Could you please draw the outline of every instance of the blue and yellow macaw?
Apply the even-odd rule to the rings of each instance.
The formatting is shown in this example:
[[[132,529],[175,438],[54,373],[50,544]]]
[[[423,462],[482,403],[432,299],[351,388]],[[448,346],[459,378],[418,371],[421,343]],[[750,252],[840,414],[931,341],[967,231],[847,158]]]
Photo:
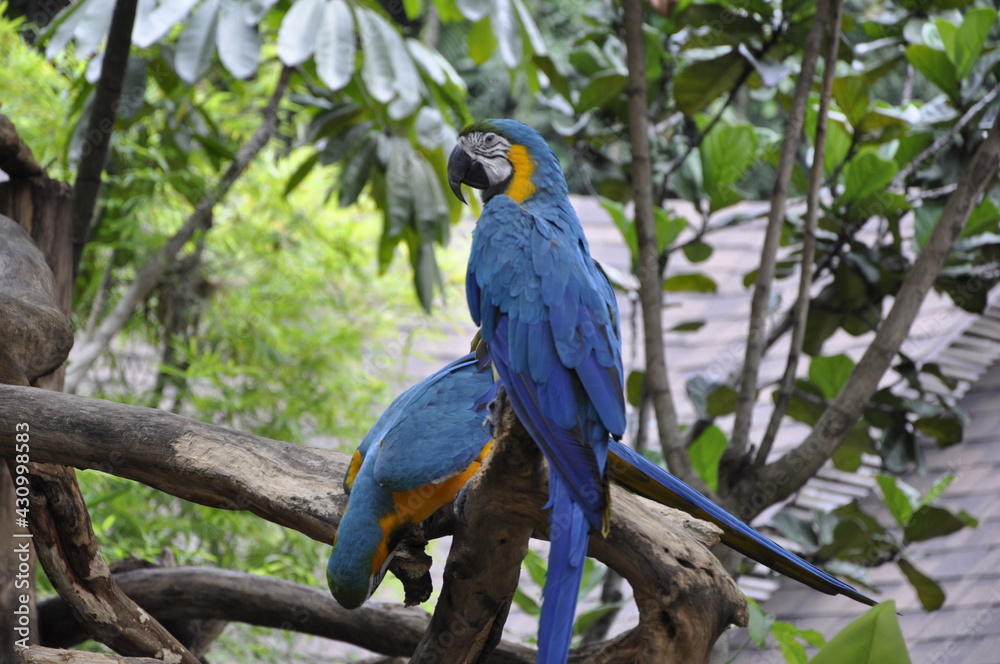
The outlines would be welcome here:
[[[452,500],[459,489],[477,471],[491,448],[491,436],[484,428],[485,405],[497,394],[493,373],[481,370],[473,353],[450,364],[400,395],[378,420],[355,453],[343,484],[350,497],[339,527],[328,567],[328,582],[337,601],[348,609],[360,606],[379,585],[395,547],[407,527],[420,523]],[[721,540],[735,550],[764,565],[826,594],[841,594],[871,606],[874,601],[771,541],[660,467],[619,442],[609,440],[607,472],[612,481],[637,494],[717,525],[723,532]]]
[[[606,280],[591,258],[581,224],[569,200],[566,182],[555,154],[537,131],[513,120],[492,120],[471,125],[462,132],[449,159],[448,174],[453,191],[462,201],[461,183],[482,190],[483,209],[474,231],[466,279],[466,291],[470,311],[516,415],[542,451],[549,465],[550,552],[539,630],[539,663],[565,662],[590,531],[606,533],[608,523],[605,472],[609,436],[620,437],[625,431],[625,405],[616,298],[602,285]]]
[[[327,569],[328,584],[336,600],[346,608],[357,608],[369,598],[383,578],[396,546],[409,529],[427,519],[442,506],[451,502],[468,479],[477,472],[492,443],[482,426],[486,405],[496,393],[496,386],[489,374],[483,380],[477,372],[475,357],[471,355],[453,362],[399,396],[379,418],[353,455],[343,484],[349,499],[336,534]]]

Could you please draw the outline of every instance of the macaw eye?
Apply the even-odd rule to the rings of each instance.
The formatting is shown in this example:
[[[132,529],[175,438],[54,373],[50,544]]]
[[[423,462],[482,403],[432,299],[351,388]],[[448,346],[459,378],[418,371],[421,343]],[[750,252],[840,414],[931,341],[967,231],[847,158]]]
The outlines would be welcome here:
[[[492,133],[487,133],[484,137],[483,141],[486,146],[492,146],[496,141],[496,135]]]

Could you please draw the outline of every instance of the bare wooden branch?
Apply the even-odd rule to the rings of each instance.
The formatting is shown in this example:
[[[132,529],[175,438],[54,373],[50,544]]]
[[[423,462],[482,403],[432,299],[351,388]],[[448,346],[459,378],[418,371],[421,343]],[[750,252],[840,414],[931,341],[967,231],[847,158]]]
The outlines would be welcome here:
[[[41,376],[50,373],[62,364],[73,344],[73,333],[70,321],[56,301],[54,279],[43,254],[36,246],[26,231],[11,219],[0,215],[0,325],[5,341],[0,346],[0,383],[28,385]]]
[[[810,173],[805,229],[803,236],[801,269],[797,298],[793,308],[793,321],[789,352],[773,410],[754,462],[757,467],[763,466],[771,450],[790,401],[803,346],[811,296],[813,271],[815,263],[816,233],[819,214],[819,195],[824,176],[827,116],[829,110],[840,39],[842,0],[830,0],[823,4],[830,16],[824,22],[826,26],[827,50],[824,56],[824,73],[816,124],[813,157]]]
[[[12,179],[26,178],[43,175],[44,171],[35,159],[31,150],[20,138],[12,122],[4,115],[0,114],[0,169]]]
[[[827,461],[853,425],[862,415],[881,378],[896,355],[922,303],[945,262],[972,209],[979,201],[988,183],[995,179],[1000,161],[1000,118],[999,116],[967,167],[933,231],[906,277],[890,310],[869,347],[854,369],[838,396],[822,414],[804,441],[796,448],[762,469],[757,477],[744,479],[736,488],[746,508],[753,510],[751,506],[772,504],[786,498],[796,491]],[[750,499],[766,493],[766,500]]]
[[[21,664],[163,664],[163,660],[141,657],[123,657],[115,655],[82,651],[72,651],[49,648],[32,644],[28,649],[20,651],[19,657]]]
[[[239,151],[226,171],[213,186],[208,189],[192,213],[181,227],[167,242],[159,252],[152,254],[131,285],[96,329],[93,336],[84,343],[67,373],[66,386],[67,391],[74,392],[80,381],[112,339],[125,325],[139,305],[160,282],[167,271],[177,260],[178,253],[197,231],[206,230],[210,227],[213,208],[222,198],[277,131],[277,113],[292,73],[291,68],[283,68],[274,92],[265,109],[261,124],[248,142]]]
[[[340,607],[326,590],[239,571],[207,567],[154,568],[128,570],[114,575],[121,589],[160,622],[196,619],[203,620],[225,620],[303,633],[352,644],[387,656],[410,656],[425,630],[429,621],[426,611],[372,602],[358,609],[348,610]],[[51,647],[71,647],[88,638],[85,631],[73,618],[64,600],[56,596],[38,604],[42,644]],[[517,644],[502,643],[491,661],[497,664],[522,664],[533,660],[533,650]]]
[[[269,520],[294,529],[322,542],[331,542],[346,500],[341,485],[350,457],[341,453],[276,441],[207,424],[162,411],[66,394],[0,385],[0,396],[6,422],[30,422],[32,460],[93,469],[142,482],[172,495],[217,508],[249,511]],[[4,456],[13,453],[14,427],[0,427],[0,442]]]
[[[137,0],[117,0],[114,7],[99,79],[95,89],[84,149],[78,164],[73,190],[72,211],[73,243],[73,267],[74,275],[78,273],[80,260],[87,240],[97,198],[112,136],[132,41],[132,33],[136,12]]]
[[[784,220],[789,187],[803,125],[816,62],[823,39],[826,1],[818,6],[804,46],[800,68],[786,126],[773,190],[761,258],[752,298],[746,352],[741,376],[730,446],[729,450],[735,455],[742,455],[748,447],[753,407],[757,397],[757,382],[766,336],[766,323],[781,231]]]
[[[662,274],[659,265],[659,251],[656,237],[647,111],[648,102],[643,29],[642,0],[624,0],[624,17],[627,47],[629,132],[632,155],[632,183],[635,194],[635,223],[639,254],[637,274],[642,312],[646,368],[645,382],[656,416],[659,437],[664,456],[671,471],[700,490],[708,489],[693,470],[682,441],[677,413],[670,385],[666,355],[664,350],[662,312],[663,294]]]

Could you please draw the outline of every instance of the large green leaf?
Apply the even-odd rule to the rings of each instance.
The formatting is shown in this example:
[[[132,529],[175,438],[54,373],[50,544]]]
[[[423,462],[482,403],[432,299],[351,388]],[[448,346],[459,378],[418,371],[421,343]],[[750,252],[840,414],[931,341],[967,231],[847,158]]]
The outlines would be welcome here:
[[[490,15],[491,25],[497,41],[501,57],[508,68],[512,69],[520,65],[522,53],[522,43],[520,23],[517,19],[516,12],[511,0],[492,0],[492,10]]]
[[[172,27],[183,20],[199,0],[174,0],[159,3],[152,11],[138,11],[147,7],[143,3],[139,3],[132,39],[134,45],[140,48],[147,48],[165,37]]]
[[[717,210],[740,201],[743,197],[735,188],[736,184],[757,159],[758,137],[753,125],[748,123],[736,125],[719,123],[704,139],[700,147],[704,191],[709,197],[711,211]]]
[[[349,6],[344,0],[330,0],[325,7],[321,28],[316,38],[314,59],[318,76],[331,91],[339,90],[349,82],[355,71],[356,45],[354,30],[354,18]]]
[[[223,66],[236,78],[248,78],[256,72],[259,64],[262,40],[255,23],[248,19],[244,4],[235,4],[227,2],[221,5],[217,30],[218,53]]]
[[[810,664],[886,664],[909,664],[910,660],[896,614],[894,601],[890,600],[877,605],[855,620],[837,634],[810,660]]]
[[[869,87],[867,82],[861,75],[851,75],[838,78],[834,80],[832,93],[837,104],[847,117],[851,126],[857,128],[868,113],[870,102]]]
[[[469,31],[468,42],[469,54],[473,61],[478,65],[482,65],[492,56],[496,49],[497,45],[497,38],[492,28],[490,18],[485,17],[472,25]]]
[[[89,0],[85,5],[82,11],[73,33],[76,49],[75,55],[81,59],[85,59],[96,53],[99,45],[107,36],[110,26],[112,14],[115,4],[115,0]]]
[[[463,17],[471,22],[477,22],[487,16],[490,11],[492,3],[491,0],[456,0],[456,4]]]
[[[388,103],[393,97],[395,93],[395,76],[391,57],[384,39],[381,24],[385,21],[379,15],[367,8],[359,8],[356,16],[362,41],[363,51],[362,78],[368,91],[375,100],[381,103]]]
[[[370,138],[366,138],[349,157],[344,166],[340,176],[340,186],[338,198],[338,204],[342,207],[354,204],[367,181],[376,156],[376,142]]]
[[[827,400],[834,400],[838,395],[854,369],[855,363],[847,355],[839,354],[834,356],[826,356],[814,357],[810,364],[809,371],[809,379],[822,393]]]
[[[718,487],[718,469],[721,458],[728,445],[728,441],[723,431],[714,425],[710,425],[688,448],[688,453],[694,470],[712,491],[716,491]]]
[[[883,474],[879,474],[876,479],[883,495],[883,501],[897,523],[901,526],[905,526],[910,520],[914,511],[914,507],[904,491],[898,487],[894,476]]]
[[[581,92],[576,105],[576,110],[581,113],[610,102],[623,92],[627,83],[627,77],[622,73],[615,70],[608,70],[599,73],[590,78],[586,86]]]
[[[717,285],[715,281],[705,274],[699,273],[685,273],[671,276],[666,279],[664,283],[664,291],[686,291],[704,293],[713,293],[717,291]]]
[[[954,514],[943,508],[930,505],[924,505],[915,511],[910,521],[904,529],[904,535],[907,541],[911,542],[922,541],[948,535],[968,526],[975,526],[977,521],[964,512]]]
[[[316,43],[317,36],[322,25],[325,6],[324,0],[297,0],[285,14],[278,32],[277,45],[277,54],[280,60],[287,66],[295,66],[305,61],[313,54]]]
[[[932,83],[948,95],[952,100],[959,100],[959,80],[955,67],[944,52],[932,48],[924,44],[912,44],[906,48],[905,54],[908,61]]]
[[[940,608],[947,597],[939,584],[919,570],[906,558],[900,558],[898,562],[899,567],[915,591],[925,611],[934,611]]]
[[[875,151],[866,150],[846,164],[844,171],[844,191],[841,197],[842,202],[846,204],[858,203],[863,201],[876,192],[886,187],[892,180],[899,168],[894,161],[881,158]]]
[[[198,8],[192,16],[178,39],[174,61],[177,74],[185,83],[192,84],[199,79],[208,67],[215,49],[216,41],[219,0],[206,0]]]
[[[992,8],[977,8],[966,11],[960,28],[943,19],[937,19],[935,23],[941,37],[946,55],[954,66],[957,79],[961,80],[967,77],[971,71],[985,44],[990,29],[997,20],[998,12]]]
[[[946,447],[961,442],[963,435],[963,427],[961,422],[954,417],[940,416],[935,417],[923,417],[916,420],[914,426],[918,431],[934,438],[940,447]]]
[[[713,101],[733,87],[747,66],[746,61],[734,50],[712,59],[694,62],[680,71],[674,78],[674,95],[677,106],[684,114],[691,116],[701,111]]]

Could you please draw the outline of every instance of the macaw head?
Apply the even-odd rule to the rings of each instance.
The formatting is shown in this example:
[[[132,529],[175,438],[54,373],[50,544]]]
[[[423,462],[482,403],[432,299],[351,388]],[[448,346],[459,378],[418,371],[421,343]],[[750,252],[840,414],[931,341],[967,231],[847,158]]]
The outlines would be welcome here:
[[[474,123],[462,131],[450,156],[448,166],[449,182],[454,193],[462,202],[466,202],[461,192],[462,183],[483,191],[481,195],[484,204],[497,194],[507,195],[519,204],[544,191],[566,196],[567,188],[558,160],[545,140],[536,130],[518,121],[500,119]]]

